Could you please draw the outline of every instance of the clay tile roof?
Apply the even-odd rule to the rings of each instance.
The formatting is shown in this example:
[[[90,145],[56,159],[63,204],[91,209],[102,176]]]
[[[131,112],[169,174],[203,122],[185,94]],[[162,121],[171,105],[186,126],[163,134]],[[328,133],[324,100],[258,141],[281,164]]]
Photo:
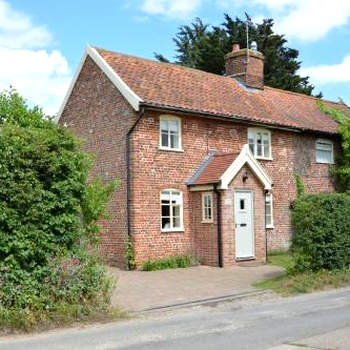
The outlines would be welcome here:
[[[231,77],[217,75],[178,65],[158,62],[95,48],[103,58],[130,88],[147,104],[162,108],[172,108],[217,116],[236,118],[253,122],[320,132],[336,133],[338,125],[331,116],[326,115],[320,111],[316,103],[317,99],[306,95],[286,91],[269,87],[259,90],[247,89]],[[325,102],[327,105],[339,108],[349,113],[349,109],[341,103]]]
[[[198,172],[192,177],[188,183],[188,185],[201,185],[218,183],[222,175],[233,162],[237,157],[240,153],[226,153],[224,154],[212,154],[206,159],[205,159],[200,167]]]

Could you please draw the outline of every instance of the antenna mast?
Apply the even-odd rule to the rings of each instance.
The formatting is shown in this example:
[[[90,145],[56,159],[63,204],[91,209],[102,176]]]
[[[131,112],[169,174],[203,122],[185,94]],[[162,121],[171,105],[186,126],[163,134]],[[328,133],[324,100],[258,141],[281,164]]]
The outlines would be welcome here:
[[[248,65],[249,61],[249,24],[251,23],[251,19],[249,15],[245,12],[246,20],[246,43],[247,41],[246,49],[247,47],[246,56],[247,54],[246,62]]]

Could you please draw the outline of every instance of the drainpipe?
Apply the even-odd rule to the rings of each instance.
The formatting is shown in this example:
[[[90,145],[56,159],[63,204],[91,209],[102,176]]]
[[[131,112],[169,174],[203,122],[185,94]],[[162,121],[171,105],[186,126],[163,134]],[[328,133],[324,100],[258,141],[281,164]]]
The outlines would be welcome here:
[[[133,131],[135,129],[139,122],[142,118],[144,114],[144,108],[142,107],[138,115],[138,117],[134,124],[131,127],[127,133],[126,138],[126,159],[127,175],[126,179],[127,185],[127,231],[128,237],[131,237],[131,177],[130,162],[131,164],[130,157],[130,138]],[[129,262],[128,263],[128,269],[130,269]]]
[[[217,201],[216,205],[217,213],[217,226],[218,246],[218,263],[220,268],[224,267],[223,266],[223,262],[222,245],[222,236],[221,217],[221,192],[217,189],[217,185],[214,185],[214,191],[216,194]]]
[[[266,227],[266,221],[265,224],[265,264],[269,263],[268,262],[268,238],[267,236],[269,231]],[[265,210],[264,212],[266,213],[266,195],[267,195],[269,191],[267,190],[265,190],[265,194],[264,198],[265,202]],[[266,215],[265,216],[265,221],[266,219]]]

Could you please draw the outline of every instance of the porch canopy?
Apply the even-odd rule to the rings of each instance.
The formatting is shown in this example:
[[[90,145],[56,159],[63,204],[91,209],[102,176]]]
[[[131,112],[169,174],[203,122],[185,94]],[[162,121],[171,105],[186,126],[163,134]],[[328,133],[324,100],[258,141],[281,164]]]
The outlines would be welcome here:
[[[242,168],[243,166],[248,165],[251,170],[262,183],[266,191],[271,191],[273,185],[272,181],[265,170],[252,154],[247,144],[245,144],[240,153],[220,153],[210,152],[205,158],[200,166],[187,182],[187,184],[193,191],[213,189],[215,184],[217,189],[227,189],[230,183]]]

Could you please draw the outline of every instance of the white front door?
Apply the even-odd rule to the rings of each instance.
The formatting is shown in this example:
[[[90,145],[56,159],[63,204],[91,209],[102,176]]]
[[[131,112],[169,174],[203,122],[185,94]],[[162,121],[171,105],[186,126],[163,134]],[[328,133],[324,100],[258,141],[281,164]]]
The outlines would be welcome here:
[[[235,191],[235,197],[234,201],[235,205],[235,232],[236,254],[236,258],[250,258],[254,257],[254,245],[253,222],[253,213],[252,196],[252,192],[248,191]]]

